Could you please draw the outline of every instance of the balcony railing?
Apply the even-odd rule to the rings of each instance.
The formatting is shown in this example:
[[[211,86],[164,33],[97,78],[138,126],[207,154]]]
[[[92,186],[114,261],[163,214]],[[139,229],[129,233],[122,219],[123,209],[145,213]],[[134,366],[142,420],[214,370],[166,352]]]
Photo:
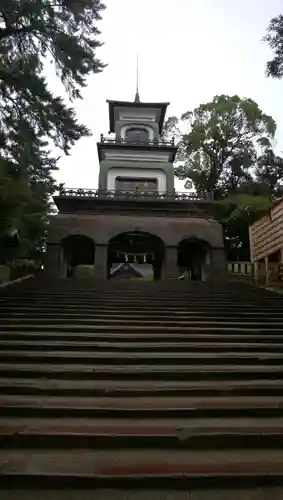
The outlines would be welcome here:
[[[127,200],[149,200],[156,201],[154,200],[175,201],[202,201],[205,199],[200,197],[195,193],[173,192],[140,191],[111,191],[88,189],[83,189],[61,188],[59,191],[59,196],[65,197],[76,198],[90,198],[104,200],[102,199]]]
[[[143,140],[133,140],[118,138],[105,137],[102,133],[100,137],[100,143],[102,144],[117,145],[124,145],[141,146],[145,146],[168,147],[175,147],[175,140],[173,137],[171,140],[167,140],[160,138],[158,139],[142,141]]]

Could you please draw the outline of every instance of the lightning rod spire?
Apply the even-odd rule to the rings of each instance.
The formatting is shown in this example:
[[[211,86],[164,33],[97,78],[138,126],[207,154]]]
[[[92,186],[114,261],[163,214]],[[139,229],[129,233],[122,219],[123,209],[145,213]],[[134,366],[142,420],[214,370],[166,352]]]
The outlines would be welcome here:
[[[135,102],[140,102],[139,87],[139,55],[137,52],[136,69],[136,89]]]

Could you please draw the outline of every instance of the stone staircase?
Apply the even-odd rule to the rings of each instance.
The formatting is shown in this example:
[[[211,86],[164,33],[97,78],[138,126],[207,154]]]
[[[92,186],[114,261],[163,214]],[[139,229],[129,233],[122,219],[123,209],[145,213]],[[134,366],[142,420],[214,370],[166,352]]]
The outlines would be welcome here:
[[[0,479],[1,489],[52,489],[75,490],[103,488],[117,490],[117,495],[94,498],[120,498],[118,490],[137,489],[189,490],[208,489],[207,499],[211,499],[214,490],[227,487],[232,493],[220,498],[230,499],[235,488],[275,487],[283,483],[283,301],[281,297],[248,285],[239,284],[218,286],[171,281],[158,283],[135,281],[120,281],[94,284],[69,281],[48,282],[41,279],[31,279],[19,285],[3,289],[0,294]],[[241,496],[245,499],[267,497]],[[150,494],[145,498],[158,498]]]

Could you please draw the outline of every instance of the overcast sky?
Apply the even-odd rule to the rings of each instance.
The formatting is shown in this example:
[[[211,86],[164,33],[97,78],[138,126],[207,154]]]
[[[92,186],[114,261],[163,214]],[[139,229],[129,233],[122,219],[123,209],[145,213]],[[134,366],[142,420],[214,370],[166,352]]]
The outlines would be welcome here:
[[[94,136],[79,141],[72,151],[71,155],[60,160],[60,171],[56,177],[70,187],[97,188],[99,165],[97,157],[96,143],[101,133],[107,134],[109,129],[106,99],[121,100],[133,100],[135,92],[136,68],[136,51],[140,53],[140,93],[142,101],[171,101],[167,116],[178,115],[208,101],[218,94],[238,95],[254,99],[266,113],[271,114],[278,124],[276,140],[278,152],[283,151],[283,82],[265,78],[265,63],[272,55],[262,39],[270,19],[283,11],[283,0],[173,0],[105,0],[107,7],[100,24],[101,36],[104,45],[99,51],[99,57],[109,65],[102,73],[89,78],[87,87],[83,93],[84,99],[75,105],[80,120],[92,130]],[[49,79],[52,88],[58,92],[61,88],[50,74]],[[176,188],[183,188],[179,180]]]

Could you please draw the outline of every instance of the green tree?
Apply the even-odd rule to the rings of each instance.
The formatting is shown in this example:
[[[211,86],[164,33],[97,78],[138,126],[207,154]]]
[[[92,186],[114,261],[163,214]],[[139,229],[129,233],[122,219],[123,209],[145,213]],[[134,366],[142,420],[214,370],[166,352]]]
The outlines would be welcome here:
[[[267,75],[276,78],[281,78],[283,75],[283,15],[279,15],[271,20],[267,29],[267,33],[264,39],[268,44],[272,51],[274,56],[273,59],[267,62],[266,69]]]
[[[192,112],[185,113],[178,123],[175,117],[167,122],[166,134],[175,133],[183,129],[183,134],[179,135],[179,141],[180,147],[177,159],[175,170],[178,177],[187,181],[188,187],[192,185],[197,193],[203,197],[210,197],[215,200],[214,211],[216,217],[222,224],[224,229],[226,249],[228,258],[234,260],[238,259],[245,260],[249,259],[249,225],[270,208],[273,199],[280,195],[283,176],[283,159],[274,153],[271,146],[276,129],[276,125],[272,117],[265,115],[256,103],[250,99],[242,99],[237,96],[230,97],[221,95],[214,98],[212,102],[200,106]],[[185,128],[189,131],[184,134]]]
[[[32,246],[40,243],[46,227],[50,205],[50,198],[56,187],[53,177],[58,159],[51,152],[57,149],[69,154],[71,148],[81,137],[90,135],[90,131],[84,125],[79,123],[74,110],[66,98],[54,95],[49,88],[44,72],[47,65],[55,69],[58,77],[63,84],[70,100],[81,98],[81,89],[85,86],[88,75],[102,71],[104,66],[96,56],[96,50],[101,44],[98,39],[97,23],[101,18],[100,14],[105,7],[100,0],[2,0],[0,8],[0,206],[1,210],[0,235],[11,225],[16,224]],[[10,189],[13,193],[12,201],[8,195]]]
[[[272,203],[270,198],[266,196],[256,184],[251,183],[240,187],[237,194],[233,194],[217,202],[215,206],[215,215],[222,224],[224,231],[224,238],[226,250],[226,255],[228,260],[240,260],[245,261],[250,259],[249,234],[249,226],[259,217],[266,213],[270,208]]]
[[[276,125],[272,117],[264,114],[256,103],[250,99],[242,99],[238,96],[230,96],[221,95],[214,98],[212,102],[201,105],[193,111],[185,113],[180,120],[187,122],[189,130],[182,138],[182,157],[177,158],[182,162],[176,168],[176,175],[182,179],[191,179],[197,193],[217,199],[231,191],[235,192],[239,185],[250,180],[250,167],[256,162],[257,152],[261,145],[269,145],[275,134]]]
[[[257,158],[257,162],[255,170],[255,178],[256,182],[266,189],[266,194],[272,197],[277,196],[282,196],[283,167],[283,158],[275,154],[271,148],[267,147],[259,157]]]

